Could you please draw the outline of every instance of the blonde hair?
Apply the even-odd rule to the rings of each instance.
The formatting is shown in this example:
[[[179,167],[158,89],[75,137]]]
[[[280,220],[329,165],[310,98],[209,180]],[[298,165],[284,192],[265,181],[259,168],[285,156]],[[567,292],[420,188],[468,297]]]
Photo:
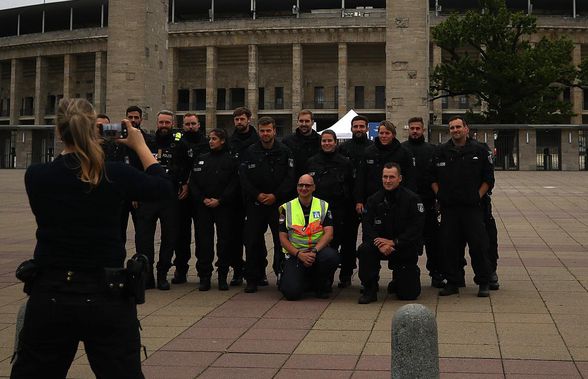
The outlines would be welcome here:
[[[76,98],[74,99],[61,99],[56,115],[56,124],[57,130],[62,140],[67,147],[72,149],[80,164],[78,176],[81,181],[89,184],[93,188],[98,186],[104,174],[104,153],[96,137],[95,127],[96,119],[96,114],[91,104],[85,99]]]

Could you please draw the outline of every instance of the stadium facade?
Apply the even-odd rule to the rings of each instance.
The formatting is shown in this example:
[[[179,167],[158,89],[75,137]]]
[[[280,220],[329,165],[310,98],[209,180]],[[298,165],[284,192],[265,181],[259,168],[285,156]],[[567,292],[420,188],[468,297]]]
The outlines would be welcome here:
[[[429,101],[427,97],[429,71],[443,59],[443,52],[430,41],[430,28],[442,21],[452,12],[461,12],[476,5],[477,1],[451,0],[77,0],[12,0],[0,5],[0,168],[25,167],[32,163],[51,160],[55,151],[52,125],[57,103],[61,97],[85,97],[114,120],[121,118],[127,105],[137,104],[145,110],[145,127],[153,130],[155,114],[161,109],[170,109],[179,113],[196,112],[207,129],[218,127],[232,129],[231,110],[244,104],[254,110],[254,117],[269,115],[277,120],[280,135],[290,134],[295,125],[294,114],[306,107],[314,112],[319,130],[329,126],[351,109],[376,121],[388,118],[399,127],[401,140],[407,135],[404,129],[408,117],[419,115],[428,121],[430,141],[437,143],[448,138],[443,126],[451,116],[477,109],[472,100],[466,96]],[[588,93],[578,88],[565,90],[564,98],[572,103],[575,115],[564,125],[474,125],[476,136],[497,150],[497,169],[518,170],[587,170],[586,143],[588,131]],[[588,0],[507,0],[508,7],[538,16],[539,31],[533,38],[566,36],[574,42],[573,62],[577,64],[588,57]]]

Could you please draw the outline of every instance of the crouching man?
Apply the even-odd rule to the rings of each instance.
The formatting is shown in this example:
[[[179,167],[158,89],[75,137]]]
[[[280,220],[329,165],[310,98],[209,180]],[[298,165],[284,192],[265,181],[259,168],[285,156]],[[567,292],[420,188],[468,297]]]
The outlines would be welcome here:
[[[377,301],[378,280],[381,260],[387,260],[389,268],[393,269],[393,278],[388,287],[388,293],[396,293],[399,299],[406,300],[415,300],[420,294],[420,271],[417,265],[425,217],[424,207],[419,197],[414,193],[400,184],[402,180],[401,169],[396,163],[391,162],[384,165],[382,176],[383,189],[377,192],[368,199],[367,206],[367,212],[363,220],[363,242],[358,249],[359,257],[359,276],[364,288],[363,295],[358,299],[358,304],[366,304]]]
[[[305,291],[314,291],[317,298],[328,298],[330,288],[331,279],[339,263],[339,257],[336,251],[328,245],[333,237],[333,220],[326,201],[313,197],[315,187],[313,179],[310,175],[303,175],[298,179],[297,188],[298,197],[280,206],[280,240],[285,256],[283,263],[283,272],[279,288],[287,300],[296,300],[301,298]]]

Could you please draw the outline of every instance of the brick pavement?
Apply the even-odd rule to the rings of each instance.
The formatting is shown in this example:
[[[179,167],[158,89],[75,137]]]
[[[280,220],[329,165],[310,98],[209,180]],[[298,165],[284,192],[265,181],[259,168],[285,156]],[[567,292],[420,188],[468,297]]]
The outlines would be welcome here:
[[[494,198],[494,211],[499,230],[500,250],[499,273],[502,288],[487,298],[478,298],[468,268],[467,287],[459,297],[438,298],[423,272],[423,292],[418,302],[436,312],[439,330],[440,365],[443,378],[509,378],[588,377],[588,175],[584,172],[498,172]],[[270,274],[271,285],[254,294],[244,294],[241,288],[222,293],[214,288],[208,293],[197,292],[195,277],[192,273],[188,284],[173,286],[170,292],[148,291],[146,304],[139,307],[143,340],[149,356],[144,362],[144,372],[148,378],[239,377],[256,378],[321,377],[389,378],[390,356],[390,321],[395,310],[405,303],[381,294],[378,303],[361,306],[356,303],[359,285],[357,277],[353,277],[353,288],[336,290],[330,300],[305,299],[299,302],[284,302],[275,288],[275,278]],[[25,298],[21,286],[14,278],[14,271],[19,262],[30,257],[34,244],[34,220],[27,203],[22,184],[23,170],[2,170],[0,174],[0,190],[3,198],[0,219],[0,377],[9,375],[14,333],[15,314]],[[81,347],[68,376],[74,378],[93,377]],[[390,279],[389,271],[382,269],[382,284]],[[135,253],[131,243],[128,254]]]

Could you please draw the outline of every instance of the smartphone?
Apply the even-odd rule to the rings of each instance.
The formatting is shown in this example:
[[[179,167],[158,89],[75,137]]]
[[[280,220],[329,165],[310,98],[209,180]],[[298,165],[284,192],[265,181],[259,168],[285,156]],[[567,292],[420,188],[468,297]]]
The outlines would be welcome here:
[[[121,122],[122,123],[99,124],[100,135],[105,139],[125,139],[128,135],[126,124]]]

